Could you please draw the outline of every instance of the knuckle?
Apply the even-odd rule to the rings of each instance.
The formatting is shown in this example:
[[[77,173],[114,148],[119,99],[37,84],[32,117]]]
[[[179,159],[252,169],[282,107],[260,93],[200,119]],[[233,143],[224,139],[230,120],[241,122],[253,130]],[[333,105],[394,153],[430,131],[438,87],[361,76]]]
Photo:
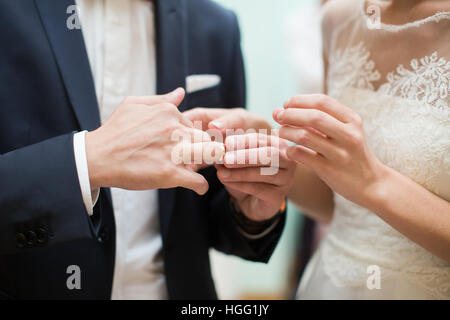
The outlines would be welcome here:
[[[275,140],[278,144],[278,146],[280,150],[286,150],[286,149],[289,145],[287,141],[283,139],[278,138]]]
[[[287,106],[291,106],[299,104],[302,101],[303,95],[297,95],[295,96],[294,96],[290,98],[286,101]]]
[[[338,152],[338,156],[340,160],[340,161],[343,165],[347,165],[351,161],[351,157],[348,152],[344,151],[345,150],[341,150]]]
[[[286,126],[281,126],[278,130],[278,136],[283,139],[288,139],[289,137],[288,135],[290,128]]]
[[[356,126],[360,128],[362,128],[363,124],[363,121],[360,115],[356,114],[355,113],[353,121]]]
[[[307,130],[301,129],[297,131],[296,139],[300,144],[308,142],[310,136]]]
[[[286,154],[287,156],[291,161],[297,157],[295,157],[296,155],[296,151],[295,147],[297,146],[289,146],[286,151]]]
[[[284,111],[283,120],[289,121],[292,120],[296,113],[296,109],[289,108]]]
[[[322,113],[315,110],[311,110],[310,120],[311,122],[314,126],[318,126],[323,123],[324,117]]]
[[[235,113],[236,121],[241,127],[244,122],[245,124],[245,120],[248,115],[247,115],[245,110],[240,108],[238,108]]]
[[[321,106],[325,106],[329,104],[330,100],[330,99],[327,95],[323,94],[316,94],[315,97],[317,105]]]
[[[164,163],[166,164],[163,164],[158,172],[161,177],[165,178],[173,174],[173,170],[172,166],[168,163]]]
[[[363,135],[361,131],[359,130],[349,130],[347,134],[347,136],[349,143],[353,146],[358,146],[362,144],[363,140]]]
[[[167,112],[172,112],[176,107],[172,103],[166,102],[164,102],[160,104],[160,107],[166,111]]]
[[[245,116],[246,112],[245,109],[241,108],[235,108],[234,110],[235,114],[242,116]]]
[[[171,133],[178,135],[182,137],[186,136],[187,134],[181,126],[177,123],[173,121],[169,121],[166,126],[162,129],[164,134],[173,134]]]

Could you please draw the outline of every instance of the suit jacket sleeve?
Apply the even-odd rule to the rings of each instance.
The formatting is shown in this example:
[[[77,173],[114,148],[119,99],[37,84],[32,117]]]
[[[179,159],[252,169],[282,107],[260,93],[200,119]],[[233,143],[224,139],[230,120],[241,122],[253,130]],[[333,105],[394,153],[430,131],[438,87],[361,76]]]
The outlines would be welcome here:
[[[0,254],[13,253],[73,240],[93,237],[93,226],[83,203],[76,169],[73,148],[73,134],[67,134],[9,152],[0,156]]]
[[[245,259],[261,262],[267,262],[272,254],[281,235],[285,222],[284,214],[275,229],[263,238],[255,240],[251,240],[242,235],[239,231],[234,220],[229,200],[229,195],[225,188],[216,177],[216,171],[212,169],[207,178],[210,184],[211,191],[211,195],[208,200],[210,240],[213,247],[222,252],[239,256]],[[240,33],[238,23],[235,15],[233,13],[233,53],[231,70],[226,82],[224,82],[226,95],[226,107],[245,107],[246,101],[246,91],[244,65],[240,44]]]

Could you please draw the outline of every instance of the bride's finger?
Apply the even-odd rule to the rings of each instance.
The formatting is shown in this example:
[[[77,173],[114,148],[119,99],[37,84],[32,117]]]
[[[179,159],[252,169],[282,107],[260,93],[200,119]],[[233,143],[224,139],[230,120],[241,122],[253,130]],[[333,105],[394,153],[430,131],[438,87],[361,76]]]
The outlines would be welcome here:
[[[343,150],[329,139],[313,132],[305,128],[297,128],[286,126],[282,126],[279,130],[279,135],[283,138],[290,141],[313,150],[321,154],[325,157],[331,160],[339,160],[345,151]]]
[[[288,147],[287,151],[287,155],[290,160],[302,163],[317,172],[320,172],[329,165],[326,164],[328,160],[318,153],[312,150],[302,146],[298,145],[296,146],[292,146]]]
[[[300,95],[290,98],[284,105],[284,109],[292,108],[315,109],[325,112],[339,120],[345,123],[352,122],[355,118],[355,112],[349,108],[324,94],[312,94],[310,95]]]
[[[296,127],[310,127],[323,133],[327,136],[338,140],[342,140],[346,138],[346,131],[345,124],[326,113],[315,109],[298,109],[290,108],[280,111],[277,115],[277,122],[282,125],[286,125]]]

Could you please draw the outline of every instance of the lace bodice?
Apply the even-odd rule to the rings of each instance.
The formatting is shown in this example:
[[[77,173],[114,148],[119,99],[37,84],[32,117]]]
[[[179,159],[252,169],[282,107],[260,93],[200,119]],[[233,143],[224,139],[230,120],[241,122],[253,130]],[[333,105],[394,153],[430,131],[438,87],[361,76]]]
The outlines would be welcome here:
[[[423,20],[400,27],[380,23],[377,30],[367,27],[366,2],[357,0],[332,1],[325,9],[323,26],[325,42],[324,46],[328,63],[327,87],[329,95],[356,111],[363,118],[365,131],[369,146],[382,162],[405,175],[440,197],[450,202],[450,12],[442,12]],[[337,195],[335,199],[335,215],[328,234],[321,247],[324,269],[336,286],[365,286],[367,278],[366,268],[370,265],[381,266],[383,280],[393,277],[405,279],[418,285],[437,298],[450,298],[450,264],[433,255],[395,230],[373,213]]]

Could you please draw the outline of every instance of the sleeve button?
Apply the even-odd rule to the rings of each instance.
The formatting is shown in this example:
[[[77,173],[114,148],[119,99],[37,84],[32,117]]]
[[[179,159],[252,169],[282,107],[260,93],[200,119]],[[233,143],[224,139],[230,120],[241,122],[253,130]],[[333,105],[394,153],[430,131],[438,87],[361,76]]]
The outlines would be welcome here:
[[[16,236],[16,246],[19,248],[24,248],[26,246],[27,240],[24,234],[22,233],[17,233]]]
[[[36,232],[37,238],[37,243],[42,244],[46,244],[48,241],[48,233],[46,229],[41,227],[35,230]]]
[[[37,241],[37,236],[35,232],[33,231],[27,231],[26,234],[26,240],[27,245],[31,247],[36,245]]]

